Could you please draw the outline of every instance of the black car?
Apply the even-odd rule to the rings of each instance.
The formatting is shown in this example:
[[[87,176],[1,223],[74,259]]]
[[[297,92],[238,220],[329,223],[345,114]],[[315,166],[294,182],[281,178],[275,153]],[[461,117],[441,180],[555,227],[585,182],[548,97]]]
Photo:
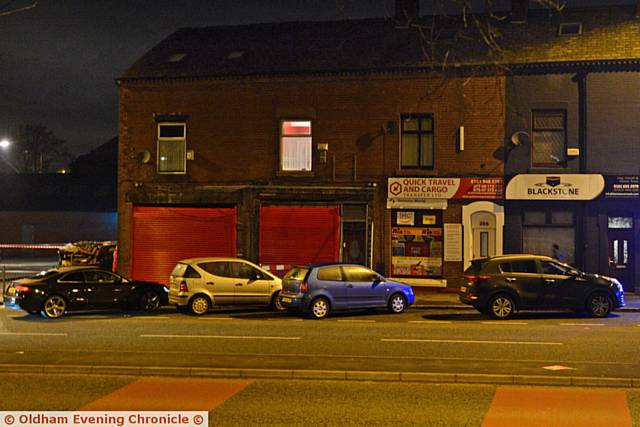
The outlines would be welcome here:
[[[459,297],[460,301],[473,306],[482,313],[497,319],[507,319],[517,310],[540,309],[570,309],[576,312],[585,312],[595,317],[607,317],[612,310],[625,305],[623,288],[618,279],[582,272],[569,265],[549,257],[532,255],[505,255],[473,260],[471,265],[464,273],[464,283],[460,288]]]
[[[135,309],[150,312],[157,310],[162,305],[168,304],[167,290],[162,284],[150,282],[132,281],[110,271],[97,267],[80,267],[74,266],[49,270],[31,278],[25,278],[12,282],[6,290],[4,296],[4,303],[6,307],[24,310],[31,314],[41,313],[48,318],[59,318],[67,311],[110,308]]]

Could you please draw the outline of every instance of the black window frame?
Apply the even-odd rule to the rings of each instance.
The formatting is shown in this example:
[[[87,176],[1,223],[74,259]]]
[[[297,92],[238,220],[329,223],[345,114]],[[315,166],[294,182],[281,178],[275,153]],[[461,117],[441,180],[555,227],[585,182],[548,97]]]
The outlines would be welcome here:
[[[553,109],[532,109],[531,114],[531,168],[551,168],[555,169],[567,167],[567,141],[568,133],[567,110],[555,108]],[[536,147],[536,132],[558,132],[560,131],[563,133],[562,153],[558,160],[554,162],[550,160],[547,162],[535,162],[535,158],[534,154]],[[536,118],[545,114],[549,116],[552,115],[562,115],[563,124],[563,128],[543,127],[536,127],[537,122]]]
[[[400,146],[399,161],[401,169],[433,170],[435,167],[435,119],[433,113],[404,113],[400,115]],[[418,165],[407,165],[403,164],[403,150],[404,136],[406,135],[416,135],[418,138],[418,154],[417,152]],[[422,144],[423,135],[431,135],[431,165],[422,165],[423,142]],[[417,119],[418,126],[418,130],[409,130],[405,129],[405,122],[411,119]],[[422,119],[430,119],[431,123],[431,128],[428,132],[422,129]]]

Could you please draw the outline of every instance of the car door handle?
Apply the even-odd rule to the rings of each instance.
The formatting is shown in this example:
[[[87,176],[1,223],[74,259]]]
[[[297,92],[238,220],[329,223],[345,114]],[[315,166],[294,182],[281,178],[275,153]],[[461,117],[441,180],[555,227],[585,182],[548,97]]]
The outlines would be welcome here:
[[[236,283],[235,286],[241,286],[244,284],[240,283]]]
[[[349,288],[353,288],[354,287],[353,284],[347,284],[348,289]]]
[[[555,279],[545,279],[543,280],[547,283],[555,283]]]
[[[507,277],[504,279],[508,282],[512,282],[516,281],[516,278],[512,277]]]
[[[212,282],[206,282],[206,285],[213,285],[216,283]]]

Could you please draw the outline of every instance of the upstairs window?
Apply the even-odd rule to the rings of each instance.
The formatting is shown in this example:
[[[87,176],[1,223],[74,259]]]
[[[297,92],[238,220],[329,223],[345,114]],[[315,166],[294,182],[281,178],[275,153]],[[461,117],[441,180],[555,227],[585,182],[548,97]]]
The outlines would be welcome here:
[[[401,117],[401,168],[418,168],[433,169],[434,165],[434,131],[433,116],[429,114],[403,114]]]
[[[182,174],[186,173],[186,123],[182,122],[159,122],[157,125],[157,172],[163,174]]]
[[[281,120],[280,132],[281,170],[287,172],[298,172],[311,171],[312,163],[312,123],[308,120]]]
[[[532,167],[539,167],[551,168],[564,167],[566,163],[566,111],[562,110],[534,110],[532,117]]]

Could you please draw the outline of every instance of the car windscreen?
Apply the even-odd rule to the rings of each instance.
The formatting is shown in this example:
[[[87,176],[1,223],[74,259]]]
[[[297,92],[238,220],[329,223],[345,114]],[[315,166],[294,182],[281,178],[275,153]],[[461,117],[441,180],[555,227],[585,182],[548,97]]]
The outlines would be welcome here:
[[[284,276],[284,280],[296,280],[300,281],[304,280],[309,270],[308,268],[300,267],[294,267]]]
[[[464,271],[464,275],[475,275],[480,274],[483,269],[483,267],[487,264],[487,260],[477,259],[471,261],[471,265]]]

